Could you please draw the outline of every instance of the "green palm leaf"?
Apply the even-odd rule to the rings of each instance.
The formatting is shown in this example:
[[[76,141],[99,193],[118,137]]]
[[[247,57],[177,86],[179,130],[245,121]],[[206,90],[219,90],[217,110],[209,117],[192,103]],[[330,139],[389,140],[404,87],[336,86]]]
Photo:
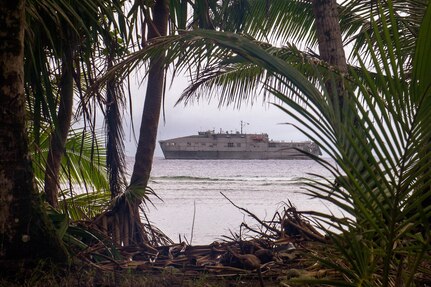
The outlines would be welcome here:
[[[62,162],[62,172],[60,178],[60,184],[67,189],[71,188],[70,192],[77,188],[82,189],[90,188],[99,191],[105,191],[110,189],[107,181],[105,151],[100,140],[93,138],[92,134],[79,129],[71,131],[66,146],[66,154]],[[33,157],[34,169],[36,180],[39,184],[39,189],[43,190],[43,184],[44,170],[49,144],[49,139],[50,133],[48,129],[45,129],[40,138],[41,142],[38,144],[32,140],[33,152]]]

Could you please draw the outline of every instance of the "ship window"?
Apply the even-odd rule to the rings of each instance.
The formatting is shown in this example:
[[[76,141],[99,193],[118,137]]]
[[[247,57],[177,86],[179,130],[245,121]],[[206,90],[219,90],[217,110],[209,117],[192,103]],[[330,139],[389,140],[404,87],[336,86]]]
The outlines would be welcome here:
[[[269,143],[269,147],[276,147],[276,144],[274,143]]]
[[[237,147],[241,147],[241,143],[237,143]]]
[[[234,147],[234,143],[228,143],[228,147]]]
[[[191,143],[189,142],[187,142],[187,146],[191,146]]]
[[[201,143],[202,146],[206,146],[206,143]]]

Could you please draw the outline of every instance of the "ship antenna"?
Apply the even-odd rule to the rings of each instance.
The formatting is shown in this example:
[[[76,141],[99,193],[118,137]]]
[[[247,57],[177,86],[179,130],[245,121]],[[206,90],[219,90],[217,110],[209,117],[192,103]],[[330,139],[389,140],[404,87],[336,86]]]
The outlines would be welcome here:
[[[248,125],[250,124],[241,120],[240,124],[241,130],[241,134],[243,134],[243,127],[247,125]]]

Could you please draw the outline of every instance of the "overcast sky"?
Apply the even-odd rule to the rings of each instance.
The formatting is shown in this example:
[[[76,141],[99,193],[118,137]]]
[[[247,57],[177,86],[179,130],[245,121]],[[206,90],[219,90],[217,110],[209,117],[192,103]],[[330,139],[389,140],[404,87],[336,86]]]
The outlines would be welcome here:
[[[240,131],[240,121],[250,123],[244,127],[244,131],[248,133],[267,133],[271,139],[290,141],[307,140],[307,138],[299,132],[292,126],[281,123],[292,122],[291,118],[278,108],[268,103],[264,104],[261,97],[255,101],[254,105],[243,105],[239,110],[232,106],[219,108],[216,99],[209,103],[205,100],[200,102],[185,106],[181,104],[174,106],[181,93],[187,87],[187,80],[184,78],[179,78],[173,84],[171,88],[167,90],[165,102],[165,121],[161,115],[157,141],[177,137],[191,135],[195,134],[199,131],[214,130],[218,133],[220,129],[231,132]],[[145,93],[145,84],[140,87],[136,86],[132,88],[134,121],[136,137],[138,137]],[[135,156],[137,143],[131,134],[130,116],[127,114],[125,127],[126,135],[126,154],[129,156]],[[154,155],[161,158],[163,155],[158,143],[157,148]]]

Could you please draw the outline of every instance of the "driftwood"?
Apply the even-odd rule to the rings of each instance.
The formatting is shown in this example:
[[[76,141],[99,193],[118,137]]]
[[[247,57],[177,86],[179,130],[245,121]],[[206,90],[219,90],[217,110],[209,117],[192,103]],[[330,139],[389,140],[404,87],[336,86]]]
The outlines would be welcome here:
[[[308,220],[303,216],[291,205],[276,213],[271,221],[263,221],[247,209],[240,207],[235,204],[223,194],[226,199],[234,206],[258,222],[256,227],[252,227],[244,223],[241,224],[241,229],[246,231],[247,238],[234,234],[227,240],[212,243],[208,245],[191,246],[184,242],[175,244],[154,227],[146,227],[152,239],[135,244],[131,244],[122,237],[137,227],[112,228],[121,226],[122,218],[103,216],[98,218],[96,226],[99,231],[107,227],[117,243],[115,247],[122,259],[114,259],[105,253],[104,247],[99,244],[91,247],[79,256],[102,270],[134,270],[140,273],[156,273],[161,272],[167,268],[174,268],[184,276],[194,277],[204,273],[208,276],[221,277],[235,277],[239,275],[244,278],[259,279],[260,285],[264,287],[264,279],[288,278],[305,276],[321,278],[330,274],[328,270],[317,270],[313,266],[316,262],[307,261],[301,252],[313,245],[319,245],[327,243],[325,237],[312,227]],[[246,264],[248,259],[254,261],[254,265]],[[159,241],[155,240],[159,235],[161,239]],[[287,274],[285,270],[293,270]],[[123,238],[119,242],[118,238]]]

